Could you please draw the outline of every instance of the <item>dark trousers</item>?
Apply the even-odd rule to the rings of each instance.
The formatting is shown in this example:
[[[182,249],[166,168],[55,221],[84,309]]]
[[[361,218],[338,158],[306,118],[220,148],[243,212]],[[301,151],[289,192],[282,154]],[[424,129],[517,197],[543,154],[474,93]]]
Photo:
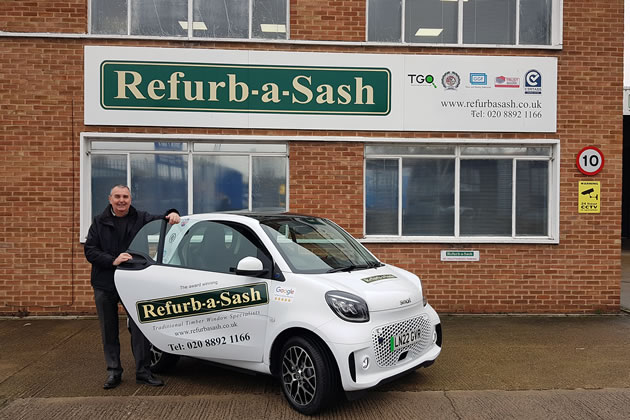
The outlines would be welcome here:
[[[107,369],[110,374],[121,375],[123,371],[120,359],[119,325],[118,306],[120,299],[116,291],[109,291],[98,289],[94,289],[94,294],[95,302],[99,319],[104,353]],[[136,375],[140,376],[149,374],[151,357],[150,348],[150,343],[145,337],[132,319],[128,316],[128,324],[131,337],[131,345],[136,364]]]

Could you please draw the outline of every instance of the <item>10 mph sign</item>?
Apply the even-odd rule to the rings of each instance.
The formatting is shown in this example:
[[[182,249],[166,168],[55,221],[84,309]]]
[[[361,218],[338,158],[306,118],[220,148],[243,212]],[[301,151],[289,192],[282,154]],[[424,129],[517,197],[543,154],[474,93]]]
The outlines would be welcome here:
[[[600,172],[603,168],[604,164],[604,156],[602,152],[597,148],[593,146],[589,146],[584,148],[578,153],[576,163],[578,168],[583,174],[588,175],[595,175]]]

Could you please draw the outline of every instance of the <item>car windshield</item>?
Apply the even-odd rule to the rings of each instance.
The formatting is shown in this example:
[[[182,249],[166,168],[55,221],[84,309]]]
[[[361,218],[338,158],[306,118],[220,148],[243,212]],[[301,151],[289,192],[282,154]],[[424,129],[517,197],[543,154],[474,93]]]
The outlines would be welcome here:
[[[349,234],[335,224],[328,220],[319,218],[291,216],[283,216],[279,217],[267,217],[260,220],[263,229],[273,242],[291,268],[294,273],[327,273],[341,271],[350,271],[377,267],[382,265],[374,256]]]

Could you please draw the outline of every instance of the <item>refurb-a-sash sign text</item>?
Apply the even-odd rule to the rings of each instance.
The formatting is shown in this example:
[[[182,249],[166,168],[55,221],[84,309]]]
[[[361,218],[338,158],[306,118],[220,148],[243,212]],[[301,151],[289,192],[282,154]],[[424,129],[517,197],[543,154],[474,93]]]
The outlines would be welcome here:
[[[123,47],[85,46],[85,125],[99,125],[335,130],[533,132],[555,132],[557,100],[557,57],[529,57],[331,53]]]
[[[289,67],[285,66],[233,65],[129,61],[104,61],[101,66],[101,106],[106,109],[232,112],[376,115],[387,115],[390,111],[390,96],[391,75],[388,69],[378,68]]]

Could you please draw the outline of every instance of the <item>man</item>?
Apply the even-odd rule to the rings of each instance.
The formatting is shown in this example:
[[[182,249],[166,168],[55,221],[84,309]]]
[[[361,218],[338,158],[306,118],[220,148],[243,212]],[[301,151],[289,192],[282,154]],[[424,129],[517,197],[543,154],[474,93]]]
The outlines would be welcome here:
[[[95,217],[89,230],[84,249],[86,258],[92,265],[91,279],[97,311],[99,318],[103,345],[108,374],[104,389],[112,389],[120,384],[123,370],[120,359],[118,304],[120,300],[114,282],[114,275],[116,267],[133,257],[126,251],[135,236],[144,225],[154,220],[166,218],[170,224],[177,224],[181,221],[177,210],[172,209],[166,212],[166,216],[152,215],[146,212],[136,210],[131,204],[131,191],[126,185],[116,185],[111,190],[109,197],[109,204],[102,214]],[[154,386],[162,386],[163,381],[153,376],[150,371],[150,344],[133,320],[129,317],[132,349],[136,364],[136,383]]]

